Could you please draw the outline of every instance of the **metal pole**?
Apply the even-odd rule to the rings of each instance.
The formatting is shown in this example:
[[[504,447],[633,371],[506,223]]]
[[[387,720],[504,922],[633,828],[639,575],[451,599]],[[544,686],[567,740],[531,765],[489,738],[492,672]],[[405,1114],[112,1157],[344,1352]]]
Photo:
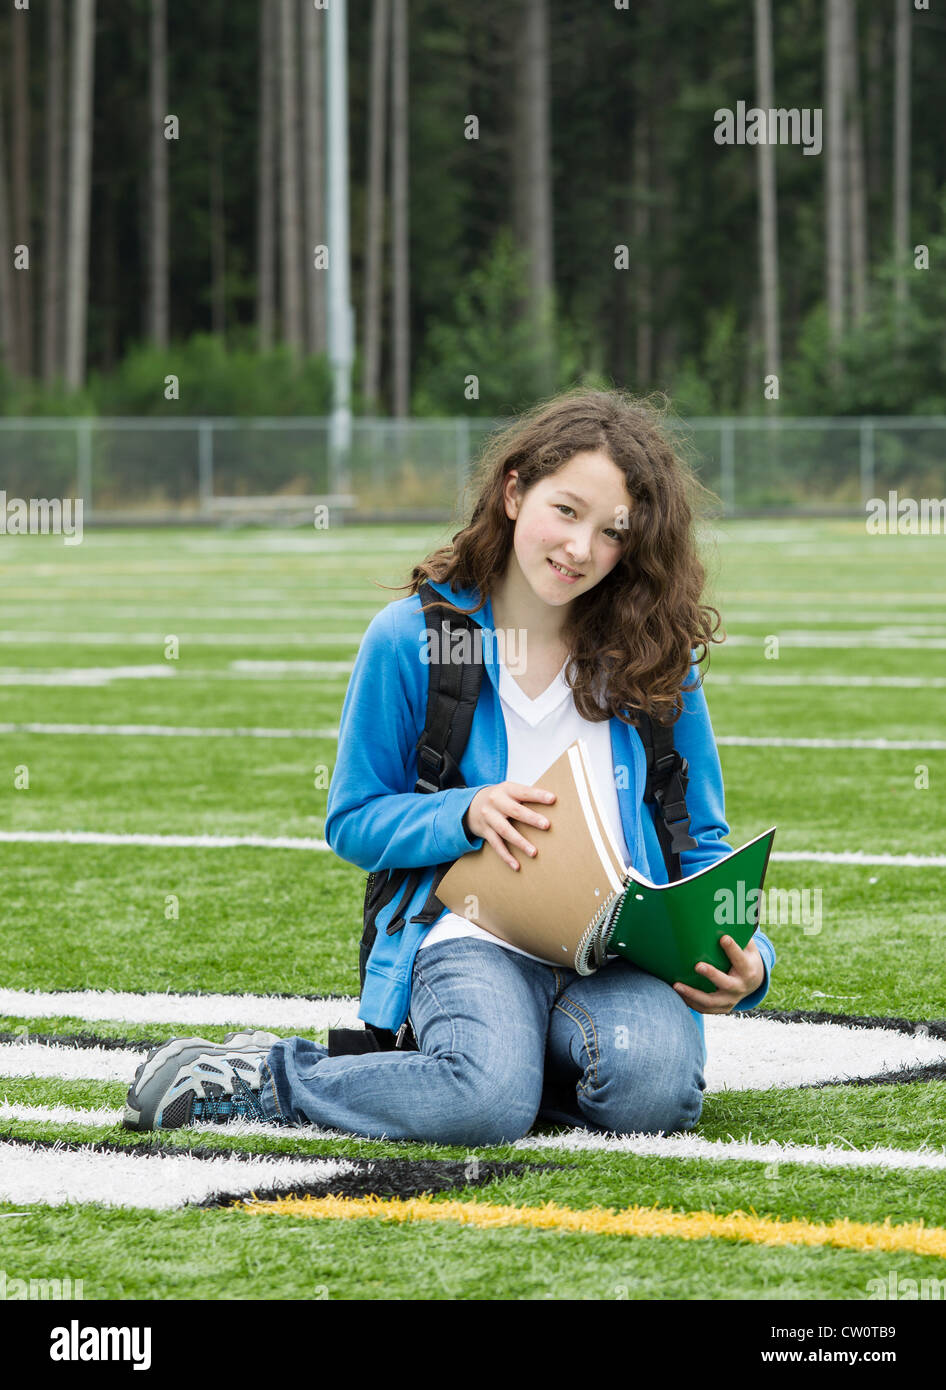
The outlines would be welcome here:
[[[329,357],[333,378],[333,400],[329,439],[331,486],[336,493],[349,493],[348,460],[351,444],[351,372],[353,356],[353,315],[350,292],[350,261],[349,242],[346,0],[333,0],[326,12],[325,68],[327,147],[328,304],[328,337]]]
[[[199,504],[200,514],[209,514],[212,508],[213,486],[213,429],[211,420],[200,420],[198,427]]]
[[[77,425],[77,493],[83,502],[83,513],[84,523],[89,520],[92,510],[92,463],[91,436],[92,424],[91,420],[80,420]]]
[[[874,426],[872,419],[862,419],[860,423],[860,480],[862,501],[865,506],[875,494]]]
[[[724,512],[724,516],[731,516],[734,511],[734,439],[733,424],[729,421],[722,421],[721,426],[721,492]]]
[[[468,417],[456,417],[456,473],[457,507],[462,509],[463,498],[466,485],[470,451],[470,429]]]

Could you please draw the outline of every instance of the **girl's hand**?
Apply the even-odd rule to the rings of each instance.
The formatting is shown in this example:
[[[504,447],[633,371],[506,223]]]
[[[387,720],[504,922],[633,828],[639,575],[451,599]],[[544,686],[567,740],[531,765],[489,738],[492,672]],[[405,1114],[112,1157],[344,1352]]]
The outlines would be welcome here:
[[[519,870],[520,866],[507,849],[505,842],[514,845],[532,858],[536,849],[510,823],[511,818],[542,829],[548,829],[549,821],[538,812],[527,808],[521,803],[542,801],[547,804],[555,801],[555,794],[536,787],[506,781],[480,790],[471,801],[465,819],[473,836],[482,838],[493,847],[503,860],[514,870]]]
[[[730,1013],[739,1001],[755,991],[763,983],[765,972],[764,962],[754,942],[750,940],[744,952],[730,936],[722,936],[720,942],[732,965],[731,972],[725,974],[705,962],[698,963],[694,968],[716,986],[716,993],[709,993],[697,990],[679,981],[672,986],[690,1007],[701,1013]]]

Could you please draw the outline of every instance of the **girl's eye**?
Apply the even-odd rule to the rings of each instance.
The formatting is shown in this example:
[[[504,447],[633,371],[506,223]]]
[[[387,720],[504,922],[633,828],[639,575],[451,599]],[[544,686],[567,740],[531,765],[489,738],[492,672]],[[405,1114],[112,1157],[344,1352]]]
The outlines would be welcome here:
[[[607,528],[615,540],[620,542],[624,539],[619,532],[613,528]],[[563,509],[569,512],[574,512],[574,509],[567,504],[555,504],[557,509]]]

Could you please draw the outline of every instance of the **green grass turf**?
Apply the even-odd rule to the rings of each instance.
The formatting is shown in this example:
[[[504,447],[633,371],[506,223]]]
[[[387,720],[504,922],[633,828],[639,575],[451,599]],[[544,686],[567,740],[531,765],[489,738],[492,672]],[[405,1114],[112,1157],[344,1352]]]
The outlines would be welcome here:
[[[551,1233],[525,1229],[486,1231],[445,1225],[396,1225],[373,1220],[328,1223],[312,1219],[253,1215],[236,1211],[141,1213],[70,1207],[32,1211],[27,1217],[4,1221],[7,1277],[82,1277],[85,1299],[420,1299],[643,1300],[720,1298],[751,1300],[869,1299],[871,1279],[942,1277],[942,1260],[907,1255],[796,1247],[769,1248],[709,1239],[697,1242]]]
[[[347,677],[307,673],[251,674],[232,665],[240,661],[351,661],[370,615],[405,591],[383,591],[456,528],[344,528],[322,546],[307,533],[211,532],[88,532],[80,548],[41,538],[4,538],[5,633],[126,634],[120,642],[3,639],[0,668],[41,670],[151,664],[171,669],[171,676],[78,687],[0,685],[0,722],[105,723],[318,729],[336,727]],[[944,1262],[913,1257],[679,1241],[316,1222],[198,1211],[156,1215],[62,1207],[3,1222],[8,1278],[37,1263],[87,1278],[86,1297],[312,1297],[388,1297],[403,1290],[404,1263],[426,1270],[424,1298],[865,1298],[868,1278],[942,1276]],[[0,844],[5,913],[0,940],[0,983],[17,987],[356,994],[363,873],[323,852],[188,849]],[[942,634],[939,538],[868,537],[856,522],[726,523],[705,537],[711,589],[728,632],[749,641],[714,647],[706,691],[716,734],[941,739],[946,689],[775,684],[772,677],[946,676],[946,652],[928,644]],[[46,735],[0,732],[0,814],[12,829],[323,836],[326,789],[313,785],[315,764],[333,765],[335,741]],[[821,931],[791,921],[766,925],[779,956],[766,1006],[928,1019],[946,1017],[940,926],[945,870],[772,862],[766,887],[822,890]],[[944,752],[721,747],[732,844],[778,823],[777,849],[942,853]],[[628,1202],[803,1216],[946,1223],[941,1174],[534,1151],[563,1169],[469,1192],[471,1200],[625,1206]],[[703,1137],[913,1147],[945,1143],[946,1083],[709,1095],[697,1130]],[[165,1136],[165,1144],[372,1156],[463,1156],[434,1146],[204,1135],[197,1129]],[[18,1103],[120,1106],[126,1084],[0,1077],[0,1094]],[[187,1030],[215,1039],[226,1030],[12,1018],[0,1026],[156,1038]],[[121,1130],[2,1122],[4,1134],[138,1141]],[[164,662],[166,634],[184,634],[180,661]],[[838,634],[832,645],[801,646],[800,632]],[[30,790],[14,790],[12,768],[28,764]],[[180,918],[165,918],[166,895],[178,895]],[[765,638],[780,637],[778,660],[765,659]],[[479,1151],[483,1157],[526,1157],[522,1150]],[[910,637],[919,645],[897,646],[874,634]]]

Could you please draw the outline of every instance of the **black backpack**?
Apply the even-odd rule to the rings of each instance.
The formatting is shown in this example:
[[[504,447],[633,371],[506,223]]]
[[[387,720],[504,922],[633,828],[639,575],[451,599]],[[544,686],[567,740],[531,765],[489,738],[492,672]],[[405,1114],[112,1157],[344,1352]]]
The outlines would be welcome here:
[[[417,744],[418,776],[414,791],[423,795],[466,785],[458,766],[468,739],[483,674],[481,627],[468,615],[455,613],[426,581],[418,591],[429,620],[440,615],[440,641],[431,651],[425,728]],[[659,810],[655,823],[670,882],[681,878],[680,853],[697,845],[690,833],[685,797],[689,766],[674,747],[673,727],[655,723],[642,712],[636,725],[646,753],[647,775],[644,797],[646,803],[656,802]],[[404,870],[377,870],[367,875],[359,959],[360,986],[363,990],[367,962],[377,935],[377,913],[403,888],[402,896],[386,931],[391,936],[405,927],[408,906],[428,866]],[[329,1055],[417,1048],[409,1022],[405,1022],[397,1033],[368,1024],[362,1029],[329,1029]],[[432,886],[422,910],[410,920],[432,924],[445,908],[436,896],[436,888],[452,862],[436,866]],[[451,634],[466,628],[476,657],[468,663],[442,659],[452,646]]]

